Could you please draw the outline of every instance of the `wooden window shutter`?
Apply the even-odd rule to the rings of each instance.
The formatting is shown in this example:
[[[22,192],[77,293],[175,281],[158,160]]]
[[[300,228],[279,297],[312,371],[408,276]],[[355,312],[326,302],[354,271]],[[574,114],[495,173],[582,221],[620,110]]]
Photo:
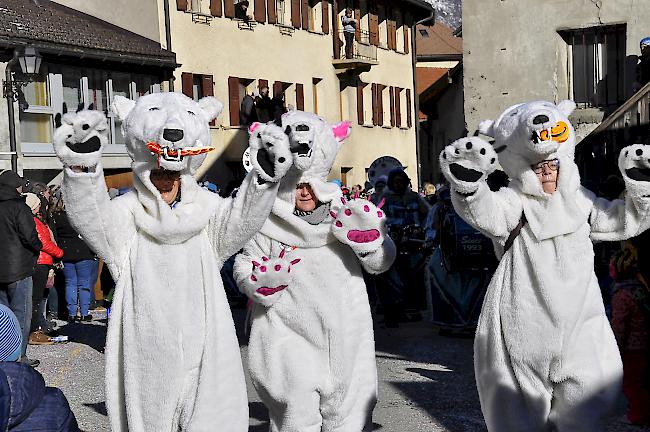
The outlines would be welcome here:
[[[383,98],[383,90],[387,87],[381,84],[377,84],[376,88],[377,96],[377,123],[379,126],[383,126],[384,115]]]
[[[201,80],[202,92],[203,96],[213,96],[214,94],[213,80],[213,76],[211,75],[203,75]],[[213,120],[209,122],[212,127],[216,124],[216,120]]]
[[[412,127],[412,118],[411,97],[411,91],[410,89],[406,89],[406,109],[407,123],[407,127],[410,128]]]
[[[371,85],[372,101],[372,123],[375,127],[378,123],[378,94],[377,88],[378,90],[378,85],[374,83]]]
[[[182,72],[181,77],[182,93],[190,98],[193,98],[193,75],[192,73]]]
[[[376,2],[373,1],[369,3],[369,43],[378,47],[379,43],[379,27],[378,14],[377,9]]]
[[[325,34],[329,34],[330,27],[329,22],[329,5],[328,0],[323,0],[321,1],[322,9],[322,32]]]
[[[239,89],[239,77],[228,77],[229,104],[230,126],[240,126],[240,112]]]
[[[389,89],[390,107],[390,123],[391,127],[395,127],[396,123],[395,114],[395,91],[394,87],[391,86]]]
[[[402,126],[401,117],[401,93],[402,89],[398,87],[396,87],[394,91],[395,95],[395,120],[397,128]]]
[[[188,9],[188,0],[176,0],[177,10],[182,11],[187,11]]]
[[[217,17],[221,17],[222,15],[222,0],[210,0],[210,11],[211,15]]]
[[[254,3],[254,20],[260,23],[265,23],[266,21],[266,0],[255,0]]]
[[[404,42],[404,52],[408,54],[410,52],[409,27],[405,22],[403,26]]]
[[[302,111],[304,111],[304,88],[303,84],[296,83],[296,109]]]
[[[280,81],[275,81],[273,85],[273,96],[279,96],[283,91],[283,83]]]
[[[302,21],[300,5],[301,5],[301,0],[291,0],[291,18],[292,26],[295,28],[301,28]]]
[[[224,16],[228,18],[234,18],[235,16],[234,4],[234,0],[223,0],[224,2],[224,8],[223,6],[224,12]]]
[[[396,21],[394,17],[395,12],[393,8],[389,8],[387,13],[388,17],[387,25],[388,33],[388,48],[394,50],[398,49],[397,48]]]
[[[342,37],[339,33],[339,29],[341,24],[340,21],[338,5],[338,1],[334,1],[332,7],[332,27],[333,41],[334,59],[340,59],[341,55],[341,49],[343,42]]]
[[[355,39],[358,41],[362,40],[361,39],[361,15],[360,4],[359,0],[354,0],[354,16],[356,20],[356,28]]]
[[[309,0],[301,0],[301,12],[302,28],[307,30],[308,28],[309,30],[309,15],[310,13]]]
[[[268,80],[264,79],[259,79],[258,82],[258,90],[262,89],[264,87],[268,87]]]
[[[364,122],[364,107],[363,94],[363,90],[366,84],[359,82],[357,86],[357,110],[358,124],[363,126]]]
[[[267,0],[267,5],[268,23],[272,24],[276,24],[277,22],[277,11],[276,0]]]

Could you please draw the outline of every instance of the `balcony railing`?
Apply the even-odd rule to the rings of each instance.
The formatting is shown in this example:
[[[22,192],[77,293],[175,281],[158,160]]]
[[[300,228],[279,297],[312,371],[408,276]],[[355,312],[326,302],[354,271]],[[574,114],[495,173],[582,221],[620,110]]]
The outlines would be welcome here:
[[[351,61],[355,60],[370,63],[377,63],[377,46],[370,44],[370,33],[367,31],[361,30],[359,39],[355,38],[353,41],[352,49],[350,49],[346,46],[344,31],[339,31],[339,38],[343,42],[340,47],[339,59],[342,62],[346,60]]]

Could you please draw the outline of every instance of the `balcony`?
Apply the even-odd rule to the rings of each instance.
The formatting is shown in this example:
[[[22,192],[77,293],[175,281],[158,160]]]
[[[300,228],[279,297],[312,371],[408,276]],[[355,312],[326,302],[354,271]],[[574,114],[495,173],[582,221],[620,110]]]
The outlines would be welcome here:
[[[344,34],[341,30],[338,35],[339,39],[337,56],[332,61],[334,68],[337,69],[337,74],[353,71],[357,73],[368,71],[373,65],[378,65],[377,56],[377,46],[370,44],[370,35],[368,31],[360,31],[360,37],[353,40],[352,48],[346,47]]]

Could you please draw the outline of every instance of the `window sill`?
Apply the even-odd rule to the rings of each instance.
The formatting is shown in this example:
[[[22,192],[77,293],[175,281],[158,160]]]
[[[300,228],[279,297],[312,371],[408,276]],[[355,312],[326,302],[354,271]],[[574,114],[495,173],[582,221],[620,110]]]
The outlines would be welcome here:
[[[370,128],[370,129],[374,128],[374,125],[370,124],[363,124],[362,127],[366,128]]]
[[[321,31],[311,30],[307,30],[308,32],[309,33],[317,35],[324,36],[325,34]]]
[[[409,129],[411,128],[407,127],[400,126],[399,129],[402,130],[406,131],[407,130],[411,130]]]
[[[385,125],[380,126],[384,129],[392,129],[393,127],[394,126],[387,125],[389,126]]]

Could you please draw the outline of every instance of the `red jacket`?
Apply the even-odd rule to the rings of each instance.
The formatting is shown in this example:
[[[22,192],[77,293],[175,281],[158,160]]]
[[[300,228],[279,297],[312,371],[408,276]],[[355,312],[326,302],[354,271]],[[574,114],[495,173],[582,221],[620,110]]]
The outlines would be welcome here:
[[[37,264],[53,265],[53,258],[59,259],[63,257],[63,250],[58,247],[53,240],[51,234],[50,228],[38,218],[34,217],[39,240],[42,242],[42,248],[38,258]]]

